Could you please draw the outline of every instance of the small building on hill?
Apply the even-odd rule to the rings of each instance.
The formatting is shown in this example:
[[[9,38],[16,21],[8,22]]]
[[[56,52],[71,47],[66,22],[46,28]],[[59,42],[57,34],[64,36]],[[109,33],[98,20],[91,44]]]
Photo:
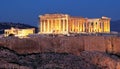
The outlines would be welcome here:
[[[34,34],[35,33],[35,29],[33,28],[22,29],[16,28],[11,27],[11,29],[5,29],[4,32],[4,36],[6,37],[10,36],[21,37],[26,37],[31,34]]]

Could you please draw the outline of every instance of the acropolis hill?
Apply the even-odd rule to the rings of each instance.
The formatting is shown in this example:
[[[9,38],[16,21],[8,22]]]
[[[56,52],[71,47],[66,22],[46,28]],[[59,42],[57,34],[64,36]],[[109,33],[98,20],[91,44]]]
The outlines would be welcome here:
[[[81,54],[80,53],[80,52],[85,51],[97,51],[106,53],[110,53],[120,55],[120,37],[116,36],[81,36],[73,37],[75,36],[70,37],[62,36],[56,37],[40,36],[35,36],[37,37],[25,38],[21,39],[17,38],[1,38],[0,41],[0,45],[3,46],[7,47],[18,52],[19,53],[23,54],[26,53],[34,53],[45,52],[49,52],[66,53],[71,53],[77,55]]]
[[[89,19],[78,17],[71,17],[67,15],[60,14],[54,14],[50,15],[46,14],[44,19],[44,15],[39,17],[41,18],[40,21],[39,32],[40,33],[27,36],[29,38],[20,38],[9,36],[10,37],[0,38],[0,68],[7,68],[12,69],[10,68],[31,69],[48,69],[46,68],[55,69],[82,69],[120,69],[120,57],[119,59],[120,53],[120,37],[117,35],[111,35],[110,30],[110,18],[106,17],[99,18],[95,19]],[[63,36],[67,34],[71,34],[71,33],[75,35],[78,34],[77,36]],[[10,31],[14,32],[16,29],[14,28],[11,30],[7,30],[8,35]],[[95,33],[94,35],[88,34],[80,34],[84,32],[85,33]],[[21,29],[17,29],[19,31],[18,36],[21,31]],[[50,36],[51,34],[55,35],[59,35],[57,36]],[[102,35],[100,35],[96,34],[98,33]],[[63,19],[61,16],[63,15]],[[30,29],[32,32],[34,29],[33,30]],[[60,35],[61,33],[62,35],[62,36]]]
[[[74,36],[68,37],[65,36],[51,37],[43,35],[40,35],[38,36],[27,38],[21,38],[23,39],[12,37],[4,38],[0,38],[0,59],[1,59],[0,63],[0,67],[11,68],[19,68],[22,66],[22,68],[21,69],[23,68],[23,66],[28,67],[35,67],[39,69],[44,69],[44,67],[50,68],[53,69],[53,67],[55,67],[63,69],[81,69],[82,66],[82,69],[106,69],[104,68],[111,69],[119,69],[120,67],[120,58],[118,57],[119,55],[120,56],[120,37],[116,36],[80,36],[72,37]],[[11,50],[10,51],[5,49],[1,47],[6,47],[10,49]],[[19,55],[15,53],[23,54],[24,55]],[[16,51],[14,52],[9,52],[12,50]],[[8,64],[9,66],[9,67],[7,66]],[[25,67],[24,69],[26,69]],[[92,66],[93,65],[95,66]]]
[[[1,39],[1,45],[8,47],[19,52],[20,53],[44,52],[64,52],[71,53],[80,54],[81,51],[96,51],[112,53],[118,54],[120,53],[119,48],[120,43],[119,45],[120,37],[119,39],[117,35],[111,35],[110,30],[110,18],[107,17],[97,18],[90,19],[81,17],[75,17],[65,14],[47,14],[39,16],[40,18],[39,33],[31,36],[28,36],[28,38],[18,39],[13,37],[9,39],[9,38],[10,37]],[[73,33],[74,35],[79,34],[76,36],[63,36],[65,35],[55,37],[48,35],[43,35],[46,34],[58,34],[56,35],[63,34],[70,34]],[[84,32],[85,33],[95,33],[95,35],[87,34],[80,34]],[[7,34],[8,32],[10,35],[11,30],[7,30]],[[16,29],[12,29],[12,32],[16,31]],[[17,33],[19,36],[19,30],[17,29],[18,30]],[[101,33],[103,34],[98,34],[96,33]],[[30,29],[32,32],[33,30],[32,28],[32,30]],[[70,52],[73,51],[75,52]],[[29,31],[28,29],[27,31]],[[22,33],[24,33],[23,31]],[[20,30],[21,32],[21,29]],[[106,34],[107,33],[109,34]]]

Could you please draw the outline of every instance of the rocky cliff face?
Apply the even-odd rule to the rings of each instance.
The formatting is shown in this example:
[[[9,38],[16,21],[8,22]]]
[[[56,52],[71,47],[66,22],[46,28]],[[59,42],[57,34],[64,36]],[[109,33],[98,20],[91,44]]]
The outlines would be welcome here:
[[[22,39],[14,38],[4,38],[0,39],[0,44],[9,48],[18,52],[19,53],[34,53],[49,52],[65,53],[71,53],[76,55],[80,55],[80,52],[85,51],[96,51],[108,53],[119,55],[120,55],[120,37],[114,36],[87,36],[71,37],[56,37],[52,38],[54,37],[38,36],[37,37],[29,38]]]
[[[13,68],[22,69],[120,69],[120,59],[117,57],[113,55],[106,54],[101,52],[96,52],[98,51],[91,52],[85,51],[81,52],[79,56],[73,55],[74,54],[60,53],[45,53],[23,54],[18,54],[14,51],[4,47],[0,47],[0,68],[5,68],[9,69]]]

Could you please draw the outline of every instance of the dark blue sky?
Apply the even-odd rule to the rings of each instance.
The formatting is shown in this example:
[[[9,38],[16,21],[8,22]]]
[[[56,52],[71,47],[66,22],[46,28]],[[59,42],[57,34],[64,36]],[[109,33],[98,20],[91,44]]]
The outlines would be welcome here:
[[[116,20],[120,19],[120,0],[0,0],[0,22],[17,22],[24,23],[32,25],[37,26],[38,22],[38,15],[44,14],[47,13],[64,13],[69,14],[73,16],[80,16],[92,18],[96,17],[107,16],[111,18],[113,19],[111,20]]]

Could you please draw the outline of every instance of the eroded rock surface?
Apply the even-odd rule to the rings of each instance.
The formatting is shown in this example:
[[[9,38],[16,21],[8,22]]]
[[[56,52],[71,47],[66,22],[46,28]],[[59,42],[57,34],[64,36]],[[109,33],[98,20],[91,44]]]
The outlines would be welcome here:
[[[93,51],[95,52],[85,51],[81,52],[79,56],[73,55],[74,54],[60,53],[41,53],[25,54],[18,54],[14,51],[4,47],[0,47],[0,68],[9,68],[9,69],[13,68],[20,69],[120,69],[120,61],[119,57],[115,56],[116,55],[111,55],[101,52]]]
[[[118,55],[120,55],[120,37],[116,36],[86,36],[70,37],[64,37],[66,36],[59,37],[55,37],[43,36],[45,37],[41,36],[35,36],[37,37],[27,38],[22,39],[16,38],[1,38],[0,41],[0,45],[2,45],[16,51],[16,52],[21,54],[28,53],[34,53],[49,52],[66,53],[71,53],[75,55],[81,55],[79,54],[83,51],[97,51],[101,52],[110,53]]]

